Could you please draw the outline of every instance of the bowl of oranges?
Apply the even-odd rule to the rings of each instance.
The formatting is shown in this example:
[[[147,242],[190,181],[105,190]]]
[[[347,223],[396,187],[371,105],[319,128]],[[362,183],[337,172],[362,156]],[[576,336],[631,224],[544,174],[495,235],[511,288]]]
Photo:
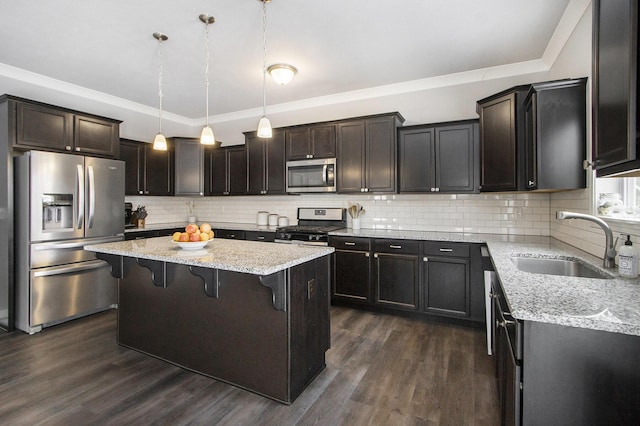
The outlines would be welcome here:
[[[172,236],[172,241],[175,243],[181,248],[185,250],[196,250],[205,247],[214,237],[214,232],[208,223],[204,223],[199,226],[193,223],[189,223],[185,228],[184,232],[175,232]]]

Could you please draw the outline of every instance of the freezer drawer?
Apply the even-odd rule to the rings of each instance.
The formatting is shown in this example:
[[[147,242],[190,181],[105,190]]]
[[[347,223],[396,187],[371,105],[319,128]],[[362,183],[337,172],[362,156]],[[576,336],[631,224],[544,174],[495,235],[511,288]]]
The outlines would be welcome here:
[[[117,306],[117,280],[110,275],[110,267],[105,261],[95,260],[76,264],[31,270],[29,328],[57,323],[78,316],[95,312]]]
[[[95,260],[95,256],[92,252],[84,251],[83,246],[90,244],[96,244],[119,241],[123,239],[120,235],[115,237],[85,239],[69,240],[30,244],[30,260],[29,265],[30,269],[42,268],[52,266],[62,265]]]

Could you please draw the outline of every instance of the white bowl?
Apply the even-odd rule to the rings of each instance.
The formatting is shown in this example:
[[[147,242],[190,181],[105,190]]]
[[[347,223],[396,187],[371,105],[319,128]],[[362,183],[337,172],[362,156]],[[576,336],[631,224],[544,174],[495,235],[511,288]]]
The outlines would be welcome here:
[[[184,250],[197,250],[203,248],[208,244],[210,240],[194,242],[183,242],[175,241],[171,240],[177,245]]]

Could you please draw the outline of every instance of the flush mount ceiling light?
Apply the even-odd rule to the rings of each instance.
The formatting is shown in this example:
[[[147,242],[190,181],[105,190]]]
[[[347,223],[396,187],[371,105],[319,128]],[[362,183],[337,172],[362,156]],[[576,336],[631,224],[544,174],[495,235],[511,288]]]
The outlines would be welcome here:
[[[286,64],[275,64],[268,67],[267,71],[271,76],[276,83],[280,85],[285,85],[289,83],[293,78],[297,72],[296,68],[290,65]]]
[[[159,93],[158,91],[159,99],[159,131],[155,138],[153,142],[153,150],[167,150],[167,142],[165,137],[162,133],[162,108],[163,92],[162,88],[163,70],[163,50],[162,43],[167,40],[168,40],[168,36],[159,32],[155,32],[157,33],[153,33],[153,37],[157,39],[159,43],[158,53],[159,61],[159,74],[158,83]]]
[[[266,76],[267,72],[266,59],[266,45],[267,47],[266,36],[267,21],[266,4],[272,0],[257,0],[263,2],[263,67],[262,71],[263,77],[263,114],[259,122],[257,132],[257,136],[263,138],[272,138],[272,128],[269,120],[266,115]]]
[[[208,122],[209,118],[209,66],[210,62],[209,41],[209,25],[215,23],[215,18],[206,14],[200,14],[199,18],[205,25],[205,42],[206,58],[205,75],[206,97],[206,122],[205,126],[202,130],[200,138],[200,143],[204,145],[211,145],[215,144],[215,138],[214,133]]]

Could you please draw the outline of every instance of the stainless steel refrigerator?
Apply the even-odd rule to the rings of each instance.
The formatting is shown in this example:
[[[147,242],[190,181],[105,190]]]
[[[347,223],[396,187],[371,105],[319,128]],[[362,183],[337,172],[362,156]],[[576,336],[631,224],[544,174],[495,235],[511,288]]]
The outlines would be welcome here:
[[[37,151],[30,151],[15,159],[14,170],[16,287],[15,294],[15,327],[30,334],[40,331],[45,327],[117,306],[117,280],[111,276],[109,265],[83,250],[83,245],[122,240],[124,235],[124,177],[125,165],[123,161]]]

